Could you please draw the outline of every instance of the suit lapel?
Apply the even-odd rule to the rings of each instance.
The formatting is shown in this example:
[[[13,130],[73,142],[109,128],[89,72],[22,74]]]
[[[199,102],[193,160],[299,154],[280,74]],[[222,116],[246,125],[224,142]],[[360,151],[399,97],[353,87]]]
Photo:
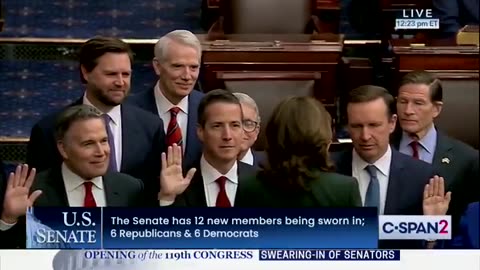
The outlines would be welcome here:
[[[188,116],[187,125],[187,130],[186,134],[187,138],[187,142],[185,154],[184,169],[188,171],[194,163],[198,162],[197,154],[201,152],[201,144],[197,137],[196,132],[197,121],[198,117],[197,115],[197,111],[199,100],[192,98],[194,94],[190,94],[188,98],[189,99],[188,106],[188,111],[187,118]]]
[[[398,205],[398,200],[402,193],[402,180],[401,178],[402,172],[401,172],[404,166],[403,162],[399,156],[399,154],[396,150],[392,149],[392,155],[390,167],[389,180],[387,190],[386,200],[385,204],[384,213],[386,215],[395,213],[395,210]]]
[[[115,183],[113,175],[109,173],[107,173],[103,178],[103,186],[105,194],[106,202],[106,206],[111,207],[117,207],[126,206],[122,204],[120,188],[122,188],[116,183]]]
[[[158,115],[158,109],[156,104],[155,93],[154,95],[155,88],[152,88],[151,91],[147,91],[144,93],[144,97],[141,99],[145,101],[144,105],[144,109],[153,113],[156,115]]]
[[[47,176],[46,183],[44,187],[37,187],[41,190],[44,189],[43,194],[39,197],[46,196],[41,200],[39,200],[36,206],[43,207],[68,207],[69,205],[68,199],[64,182],[61,172],[60,168],[51,169]]]
[[[255,175],[256,172],[255,167],[252,166],[248,164],[241,162],[237,162],[237,175],[238,175],[237,179],[238,183],[237,190],[237,194],[235,194],[235,198],[233,206],[237,205],[239,196],[237,196],[239,190],[241,190],[240,188],[242,184],[242,179],[248,178]]]
[[[132,167],[133,161],[136,155],[137,150],[136,134],[142,134],[143,132],[136,123],[135,114],[131,112],[128,105],[122,104],[121,106],[122,128],[122,160],[121,165],[120,172],[126,172]]]
[[[197,169],[197,170],[193,179],[190,185],[185,193],[185,201],[186,199],[187,206],[194,207],[207,207],[207,203],[206,198],[204,185],[202,175],[200,169]]]
[[[451,152],[452,146],[450,142],[447,137],[437,130],[437,142],[432,164],[436,173],[444,177],[446,182],[446,186],[450,186],[455,176],[450,174],[451,170],[449,170],[449,164],[452,160]]]

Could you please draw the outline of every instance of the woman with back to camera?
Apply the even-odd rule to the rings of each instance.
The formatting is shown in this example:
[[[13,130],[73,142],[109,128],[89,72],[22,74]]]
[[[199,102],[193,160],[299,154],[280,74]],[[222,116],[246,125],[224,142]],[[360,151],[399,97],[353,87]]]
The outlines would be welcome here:
[[[266,138],[267,144],[266,149],[267,161],[255,177],[243,179],[239,188],[237,206],[245,207],[361,207],[361,200],[357,182],[355,178],[334,173],[333,166],[329,158],[328,148],[332,140],[331,117],[322,104],[313,98],[309,97],[292,97],[284,100],[274,109],[273,113],[266,126]]]

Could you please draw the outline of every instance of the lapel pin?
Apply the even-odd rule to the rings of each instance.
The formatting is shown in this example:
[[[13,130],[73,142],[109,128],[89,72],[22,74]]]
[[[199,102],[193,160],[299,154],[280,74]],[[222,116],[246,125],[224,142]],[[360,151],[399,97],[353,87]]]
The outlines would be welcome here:
[[[450,163],[450,159],[445,157],[446,158],[442,158],[441,162],[444,163],[449,164]]]

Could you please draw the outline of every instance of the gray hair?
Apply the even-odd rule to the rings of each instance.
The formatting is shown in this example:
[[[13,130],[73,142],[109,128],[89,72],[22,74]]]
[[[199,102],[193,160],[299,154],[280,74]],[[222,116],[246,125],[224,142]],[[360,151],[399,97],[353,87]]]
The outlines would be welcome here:
[[[154,50],[155,57],[159,62],[163,62],[166,58],[168,53],[168,45],[172,42],[176,42],[181,44],[187,46],[194,48],[198,52],[199,58],[201,58],[202,50],[200,42],[198,38],[191,32],[187,30],[175,30],[168,33],[159,39],[156,44]]]
[[[54,134],[57,141],[63,139],[65,135],[72,125],[75,122],[92,119],[103,119],[102,117],[103,113],[94,107],[87,105],[77,105],[75,106],[69,107],[65,110],[57,117],[56,121]]]
[[[260,124],[261,120],[259,110],[255,100],[248,95],[244,93],[238,92],[236,92],[232,94],[239,100],[241,104],[244,104],[254,109],[256,113],[257,117],[257,120]]]

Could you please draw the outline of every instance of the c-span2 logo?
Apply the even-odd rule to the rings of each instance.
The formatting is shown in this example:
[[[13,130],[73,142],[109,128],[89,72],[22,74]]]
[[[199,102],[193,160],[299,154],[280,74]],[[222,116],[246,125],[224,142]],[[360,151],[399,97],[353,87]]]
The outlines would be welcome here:
[[[379,216],[379,239],[420,239],[424,240],[437,239],[451,239],[451,216],[420,216],[411,215],[409,216]]]

